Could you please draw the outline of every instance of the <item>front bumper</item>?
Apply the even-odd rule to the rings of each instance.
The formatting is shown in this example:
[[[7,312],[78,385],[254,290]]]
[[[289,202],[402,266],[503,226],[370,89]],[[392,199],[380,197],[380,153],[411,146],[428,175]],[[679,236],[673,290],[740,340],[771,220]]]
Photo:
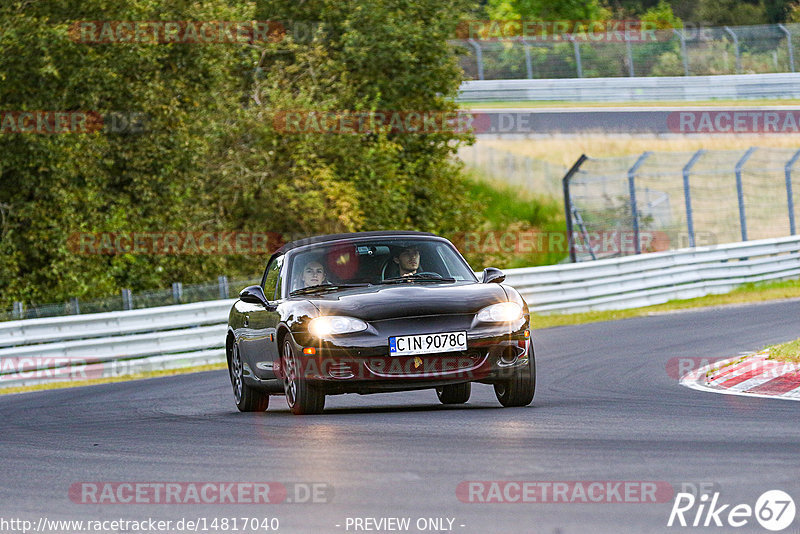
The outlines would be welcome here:
[[[401,324],[370,324],[370,330],[361,333],[320,340],[302,334],[294,336],[300,377],[331,393],[395,391],[420,389],[465,382],[494,383],[510,379],[528,365],[529,358],[533,357],[532,343],[528,335],[528,322],[525,318],[512,325],[494,325],[467,329],[467,350],[414,356],[389,356],[388,338],[392,336],[432,332],[433,328],[420,324],[409,324],[408,319]],[[438,318],[435,327],[436,332],[455,331],[459,329],[457,316],[449,320]],[[283,371],[276,369],[280,377]]]

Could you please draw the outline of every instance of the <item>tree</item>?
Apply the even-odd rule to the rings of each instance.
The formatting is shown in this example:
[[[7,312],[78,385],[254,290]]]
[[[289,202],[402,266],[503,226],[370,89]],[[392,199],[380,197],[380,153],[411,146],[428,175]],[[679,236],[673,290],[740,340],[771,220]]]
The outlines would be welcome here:
[[[606,20],[610,18],[610,11],[597,0],[489,0],[487,11],[491,19],[496,20],[521,19],[526,20],[561,21],[589,21]]]
[[[70,249],[70,237],[82,232],[225,231],[272,232],[295,235],[384,228],[419,229],[445,233],[469,227],[474,216],[454,154],[460,144],[472,142],[469,134],[445,132],[421,135],[383,130],[346,135],[283,132],[274,126],[276,114],[288,110],[343,111],[420,110],[452,112],[462,73],[447,42],[467,5],[460,0],[383,0],[367,4],[321,0],[232,4],[226,0],[164,3],[153,0],[135,0],[119,5],[101,0],[52,0],[33,3],[17,1],[0,9],[0,110],[48,110],[141,113],[148,118],[144,132],[126,135],[104,132],[56,135],[0,134],[0,306],[15,300],[54,302],[73,296],[90,297],[115,293],[122,287],[138,290],[164,286],[173,281],[201,282],[220,274],[251,274],[263,266],[263,258],[166,255],[81,255]],[[75,40],[69,25],[74,20],[147,21],[243,21],[282,20],[289,33],[265,42],[208,44],[172,43],[134,43],[86,44]]]

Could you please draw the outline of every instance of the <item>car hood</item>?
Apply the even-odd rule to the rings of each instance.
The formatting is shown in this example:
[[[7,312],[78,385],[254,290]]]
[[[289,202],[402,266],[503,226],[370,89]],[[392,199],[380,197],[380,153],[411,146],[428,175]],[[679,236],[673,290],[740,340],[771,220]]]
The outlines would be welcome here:
[[[321,315],[347,315],[370,321],[394,318],[443,314],[460,314],[475,313],[483,307],[508,300],[505,292],[499,284],[463,283],[406,283],[395,285],[376,285],[360,288],[354,288],[304,297],[319,309]]]

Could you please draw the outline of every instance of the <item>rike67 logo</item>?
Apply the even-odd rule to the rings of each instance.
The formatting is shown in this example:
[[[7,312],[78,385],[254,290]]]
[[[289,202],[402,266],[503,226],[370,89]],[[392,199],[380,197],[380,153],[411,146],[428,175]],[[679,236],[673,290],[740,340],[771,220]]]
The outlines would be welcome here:
[[[738,528],[753,523],[753,519],[764,528],[771,531],[782,531],[793,523],[796,513],[795,504],[791,496],[782,490],[770,490],[763,493],[756,501],[754,506],[744,503],[734,505],[720,503],[720,492],[715,492],[711,495],[703,494],[697,497],[691,493],[677,493],[667,524],[668,527],[676,526],[685,527],[708,527],[713,526]]]

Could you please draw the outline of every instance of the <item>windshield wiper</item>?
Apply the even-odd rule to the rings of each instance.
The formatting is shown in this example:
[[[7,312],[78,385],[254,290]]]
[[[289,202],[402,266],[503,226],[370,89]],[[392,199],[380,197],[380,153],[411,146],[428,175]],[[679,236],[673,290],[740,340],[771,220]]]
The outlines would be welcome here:
[[[358,287],[365,287],[369,285],[365,283],[351,284],[335,284],[325,283],[306,287],[295,290],[290,293],[290,296],[294,295],[312,293],[334,290]]]
[[[391,284],[411,282],[456,282],[454,278],[435,276],[428,274],[421,273],[417,274],[388,278],[380,282],[382,284]]]

